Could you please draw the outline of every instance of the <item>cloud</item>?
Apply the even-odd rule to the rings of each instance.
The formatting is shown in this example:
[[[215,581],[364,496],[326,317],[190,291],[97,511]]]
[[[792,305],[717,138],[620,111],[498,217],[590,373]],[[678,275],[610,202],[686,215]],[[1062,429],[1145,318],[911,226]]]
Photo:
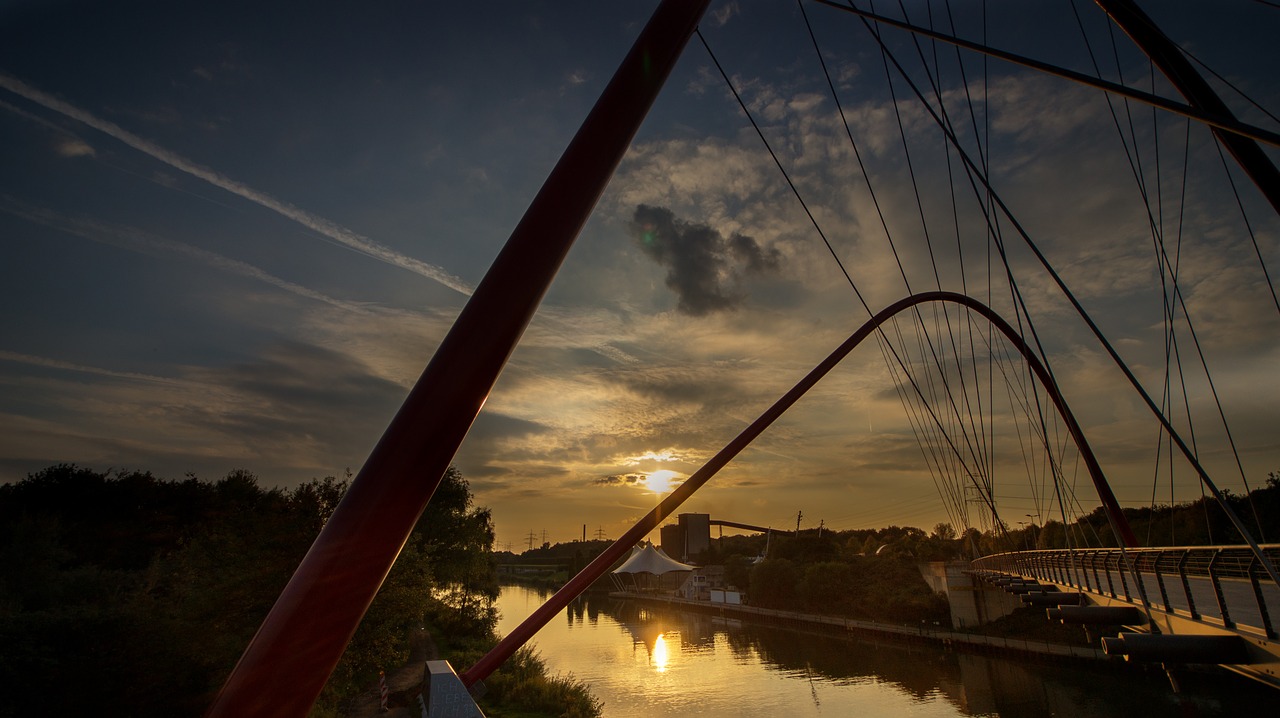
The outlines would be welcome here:
[[[671,448],[667,448],[656,452],[651,450],[635,456],[623,457],[619,461],[627,465],[639,465],[643,462],[657,462],[661,463],[665,462],[684,461],[685,459],[680,450]]]
[[[6,102],[0,101],[0,108],[21,118],[50,130],[55,136],[54,152],[63,157],[96,156],[96,150],[81,138],[62,127],[52,122]]]
[[[648,478],[646,474],[638,473],[628,473],[624,474],[616,474],[599,477],[592,480],[592,485],[601,486],[644,486]]]
[[[20,363],[32,366],[124,379],[153,383],[191,385],[191,383],[178,379],[135,372],[125,372],[79,364],[51,358],[32,355],[4,350],[0,350],[0,360]]]
[[[718,231],[707,225],[691,223],[678,218],[669,209],[641,204],[636,208],[631,224],[631,230],[642,251],[667,269],[666,285],[677,293],[679,311],[690,316],[703,316],[712,312],[734,309],[744,301],[745,293],[741,287],[744,275],[762,275],[777,272],[781,261],[781,254],[776,248],[764,249],[751,236],[735,233],[726,238]]]
[[[86,142],[78,138],[72,137],[64,137],[55,145],[55,150],[59,156],[70,158],[85,156],[96,156],[96,150]]]
[[[765,274],[777,271],[780,265],[781,257],[780,253],[775,247],[766,251],[750,236],[739,234],[733,234],[727,241],[731,253],[737,260],[745,265],[745,271],[749,274]]]
[[[343,352],[299,341],[279,340],[235,365],[212,367],[175,367],[173,377],[117,370],[0,350],[0,358],[38,369],[0,379],[0,393],[14,406],[38,402],[42,409],[38,416],[14,413],[10,406],[0,407],[0,455],[23,458],[12,471],[31,471],[54,460],[122,466],[145,462],[148,469],[175,474],[190,470],[218,473],[237,466],[252,466],[274,482],[303,479],[360,464],[405,393],[402,386],[379,376],[363,361]],[[83,375],[106,377],[108,381],[87,381]]]
[[[717,27],[722,27],[728,23],[731,18],[741,12],[738,2],[733,0],[712,11],[711,16],[713,21]]]
[[[487,444],[510,439],[520,439],[532,437],[548,432],[551,428],[543,424],[518,418],[492,411],[487,410],[481,412],[476,418],[468,433],[468,442],[480,441]]]
[[[183,243],[162,238],[131,228],[84,220],[61,217],[47,210],[29,207],[9,195],[0,195],[0,211],[92,241],[143,254],[156,255],[163,253],[175,254],[220,270],[259,281],[295,295],[321,302],[349,311],[365,314],[370,310],[359,303],[341,300],[273,275],[253,265]]]
[[[256,455],[290,457],[290,461],[306,465],[339,458],[366,457],[382,427],[386,425],[406,393],[399,384],[379,376],[364,361],[338,350],[291,340],[280,340],[264,348],[258,355],[244,362],[223,367],[193,369],[191,373],[204,383],[224,387],[232,400],[221,404],[203,402],[183,408],[183,422],[210,428],[243,442]],[[337,417],[335,421],[316,422],[316,416]]]
[[[404,392],[399,385],[372,374],[364,363],[347,354],[324,347],[293,341],[282,341],[270,347],[259,357],[251,361],[214,371],[221,381],[242,391],[264,398],[277,407],[289,406],[297,416],[314,416],[318,410],[341,406],[349,410],[361,406],[385,409],[403,396]]]
[[[725,377],[725,366],[654,366],[646,365],[612,373],[608,380],[642,398],[659,401],[666,405],[700,405],[729,397],[740,397],[743,391],[734,379]]]
[[[163,148],[130,132],[111,122],[97,117],[86,111],[32,87],[13,77],[0,73],[0,87],[46,108],[98,130],[147,155],[176,169],[280,214],[337,243],[372,258],[426,277],[468,296],[474,291],[470,285],[442,268],[402,254],[333,222],[275,198]]]
[[[644,488],[649,485],[649,474],[636,474],[636,472],[631,472],[631,474],[613,474],[606,476],[600,476],[590,481],[592,486],[640,486],[640,488]]]

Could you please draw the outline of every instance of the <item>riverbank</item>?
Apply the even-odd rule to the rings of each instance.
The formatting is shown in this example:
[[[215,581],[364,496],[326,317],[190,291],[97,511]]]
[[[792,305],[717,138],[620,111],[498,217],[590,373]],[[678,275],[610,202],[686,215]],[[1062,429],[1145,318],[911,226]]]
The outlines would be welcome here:
[[[660,595],[611,592],[610,597],[665,606],[728,618],[808,630],[820,629],[828,634],[833,626],[852,636],[877,639],[888,639],[909,644],[927,644],[985,654],[1012,655],[1031,655],[1071,661],[1113,661],[1099,648],[1058,644],[1039,640],[956,632],[925,626],[905,626],[750,606],[714,603]]]
[[[353,699],[344,715],[348,718],[415,718],[421,713],[416,703],[416,697],[420,693],[426,661],[439,659],[439,652],[429,633],[424,630],[414,631],[411,637],[411,649],[408,663],[386,675],[388,690],[388,711],[382,711],[380,691],[376,688],[365,692]]]
[[[525,648],[517,652],[485,680],[485,689],[477,699],[478,707],[491,718],[600,718],[600,702],[592,695],[588,686],[570,676],[553,674],[533,649]],[[469,640],[466,646],[438,647],[428,631],[420,630],[411,635],[412,649],[408,663],[386,674],[388,693],[388,710],[382,711],[380,690],[375,686],[355,697],[340,714],[344,718],[416,718],[422,712],[418,701],[427,662],[445,657],[455,659],[458,668],[473,664],[490,645]]]

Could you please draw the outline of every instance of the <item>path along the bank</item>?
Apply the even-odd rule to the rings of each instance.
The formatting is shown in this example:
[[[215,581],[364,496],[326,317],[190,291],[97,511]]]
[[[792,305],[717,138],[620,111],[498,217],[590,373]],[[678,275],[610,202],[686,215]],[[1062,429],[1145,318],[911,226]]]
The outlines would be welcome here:
[[[421,713],[415,697],[421,692],[421,685],[427,660],[438,660],[438,651],[429,633],[423,630],[412,633],[409,663],[386,674],[386,680],[389,692],[387,712],[381,710],[380,690],[377,686],[360,694],[351,704],[345,715],[349,718],[417,718]]]

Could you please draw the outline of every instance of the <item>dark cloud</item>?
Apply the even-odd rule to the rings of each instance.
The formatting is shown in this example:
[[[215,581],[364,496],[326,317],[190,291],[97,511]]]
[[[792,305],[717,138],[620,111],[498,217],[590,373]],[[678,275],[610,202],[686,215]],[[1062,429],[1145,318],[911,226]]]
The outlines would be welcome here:
[[[781,256],[779,250],[772,248],[766,251],[750,236],[735,233],[729,238],[728,243],[734,257],[745,265],[745,269],[748,274],[763,274],[776,272],[780,265]]]
[[[724,371],[703,367],[644,367],[632,371],[620,372],[607,379],[645,398],[655,399],[668,403],[699,404],[724,402],[741,396],[742,390],[737,381],[723,377]]]
[[[548,432],[550,428],[543,424],[518,418],[492,411],[483,411],[477,417],[470,429],[467,436],[469,442],[481,441],[490,442],[513,438],[523,438]]]
[[[782,254],[775,249],[765,249],[750,236],[735,233],[727,238],[708,225],[691,223],[677,217],[669,209],[640,204],[634,213],[631,228],[642,250],[661,265],[669,268],[665,284],[677,293],[679,311],[692,316],[702,316],[712,312],[734,309],[746,298],[741,286],[743,276],[777,272]]]
[[[626,474],[617,474],[600,477],[592,480],[592,485],[603,486],[637,486],[645,484],[648,475],[641,473],[628,473]]]
[[[313,416],[321,412],[340,411],[360,416],[381,415],[392,411],[403,400],[406,390],[392,381],[376,376],[364,363],[345,353],[327,348],[295,341],[282,341],[264,350],[262,355],[252,362],[235,365],[221,372],[224,383],[267,402],[276,416],[291,421],[297,417]]]
[[[216,430],[254,456],[277,457],[285,461],[341,465],[364,459],[404,398],[406,389],[373,373],[363,362],[338,350],[295,341],[281,341],[266,348],[251,361],[226,367],[196,371],[194,376],[203,383],[229,388],[237,400],[217,405],[181,407],[179,419],[184,424]],[[330,417],[329,421],[317,421],[317,417]]]

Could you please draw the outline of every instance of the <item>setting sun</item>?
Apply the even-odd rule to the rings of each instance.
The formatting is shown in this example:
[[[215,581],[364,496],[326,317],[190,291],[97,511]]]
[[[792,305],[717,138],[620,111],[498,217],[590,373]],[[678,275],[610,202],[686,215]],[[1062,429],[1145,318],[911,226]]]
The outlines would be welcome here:
[[[645,487],[657,494],[661,494],[668,493],[681,483],[683,479],[678,479],[675,472],[668,470],[657,470],[647,474],[645,481]]]

